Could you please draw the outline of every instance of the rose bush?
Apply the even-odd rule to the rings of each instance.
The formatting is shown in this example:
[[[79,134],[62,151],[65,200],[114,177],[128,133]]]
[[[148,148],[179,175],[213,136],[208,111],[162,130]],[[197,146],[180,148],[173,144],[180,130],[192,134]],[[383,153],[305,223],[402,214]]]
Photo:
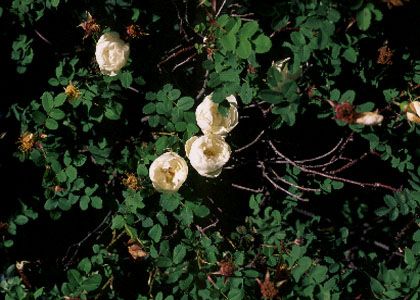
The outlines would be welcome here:
[[[119,34],[116,32],[107,32],[102,35],[98,41],[96,45],[96,49],[95,54],[98,65],[102,74],[112,76],[116,76],[121,69],[125,66],[129,57],[130,48],[128,44],[121,40]]]
[[[154,160],[149,169],[149,176],[154,188],[161,192],[174,192],[178,191],[187,178],[188,172],[188,167],[184,159],[177,154],[173,152],[166,152]]]
[[[211,178],[219,176],[222,171],[223,167],[229,160],[231,152],[230,146],[225,142],[223,138],[217,135],[209,134],[211,135],[204,135],[199,137],[195,136],[191,137],[185,144],[185,152],[192,166],[200,175]]]

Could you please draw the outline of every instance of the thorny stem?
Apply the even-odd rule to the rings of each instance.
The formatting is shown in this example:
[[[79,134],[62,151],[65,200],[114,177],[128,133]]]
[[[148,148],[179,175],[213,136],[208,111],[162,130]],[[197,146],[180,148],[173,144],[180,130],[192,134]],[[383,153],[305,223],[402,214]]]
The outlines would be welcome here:
[[[216,227],[219,221],[219,219],[216,219],[216,221],[207,226],[203,228],[201,226],[197,225],[196,226],[197,229],[202,235],[207,236],[205,233],[207,230],[213,227]]]
[[[172,72],[173,72],[178,68],[192,60],[194,60],[195,56],[197,56],[197,53],[195,53],[193,54],[186,59],[181,62],[177,64],[173,67]]]
[[[276,179],[277,179],[291,186],[304,191],[313,192],[320,192],[321,190],[322,189],[317,189],[305,187],[300,186],[290,182],[280,176],[272,169],[269,170],[275,175]]]
[[[358,158],[352,160],[343,166],[338,169],[334,170],[329,172],[329,174],[333,175],[341,172],[351,167],[357,163],[364,159],[368,156],[369,152],[366,152]]]
[[[264,190],[262,188],[256,189],[254,189],[246,187],[233,183],[230,185],[235,188],[243,190],[254,193],[260,193]]]
[[[173,53],[162,60],[157,64],[157,68],[161,71],[161,65],[165,64],[165,63],[174,58],[185,52],[190,51],[188,50],[194,49],[194,45],[192,45],[181,49],[174,53]]]
[[[269,177],[266,171],[266,168],[263,162],[261,161],[259,161],[259,165],[261,168],[263,177],[267,179],[276,189],[280,190],[290,196],[298,200],[306,202],[310,200],[300,197],[302,196],[296,195],[294,194],[285,189],[280,186]]]
[[[369,183],[361,182],[345,178],[335,176],[327,174],[314,170],[308,168],[304,166],[300,165],[294,161],[293,161],[280,152],[274,145],[271,141],[268,141],[269,144],[273,151],[279,156],[283,159],[290,163],[292,165],[298,168],[302,171],[306,173],[312,174],[331,179],[337,181],[346,182],[355,185],[363,187],[365,187],[382,188],[393,192],[398,192],[402,189],[400,188],[395,188],[391,186],[381,183],[377,182],[373,183]]]
[[[256,143],[258,142],[261,137],[265,132],[265,130],[262,130],[254,140],[253,140],[249,143],[245,145],[240,148],[235,150],[236,153],[240,152],[250,147]]]
[[[313,158],[306,159],[297,161],[294,162],[299,163],[303,163],[310,162],[314,161],[319,160],[328,156],[335,152],[338,148],[343,149],[343,148],[339,146],[341,146],[343,142],[343,139],[339,139],[341,140],[329,151],[321,155],[317,156]],[[346,139],[345,145],[346,144],[349,139]]]

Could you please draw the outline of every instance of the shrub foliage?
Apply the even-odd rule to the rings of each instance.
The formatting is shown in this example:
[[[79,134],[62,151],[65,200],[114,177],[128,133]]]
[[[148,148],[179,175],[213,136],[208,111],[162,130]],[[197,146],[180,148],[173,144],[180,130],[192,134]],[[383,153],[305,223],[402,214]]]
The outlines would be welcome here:
[[[13,0],[0,3],[5,77],[1,119],[0,146],[6,150],[0,161],[0,171],[12,177],[6,179],[2,199],[0,219],[0,294],[7,299],[333,299],[420,299],[420,142],[420,102],[420,58],[418,18],[420,9],[415,0],[349,1],[229,1],[203,0],[141,1],[119,0],[90,1],[46,0]],[[236,96],[240,124],[224,138],[231,148],[230,159],[217,178],[202,177],[189,165],[188,179],[176,193],[157,192],[148,176],[151,162],[169,150],[187,159],[184,146],[191,137],[201,135],[194,109],[210,93],[221,118],[229,113],[228,95]],[[116,32],[130,48],[128,62],[115,76],[103,75],[95,57],[95,46],[105,32]]]

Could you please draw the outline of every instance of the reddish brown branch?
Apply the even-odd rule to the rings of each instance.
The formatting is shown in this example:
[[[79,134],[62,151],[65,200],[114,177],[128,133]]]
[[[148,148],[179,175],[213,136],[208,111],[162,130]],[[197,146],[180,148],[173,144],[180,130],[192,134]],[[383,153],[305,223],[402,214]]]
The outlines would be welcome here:
[[[161,70],[161,65],[165,64],[166,63],[172,59],[180,55],[181,54],[186,52],[194,48],[194,46],[193,45],[181,49],[170,55],[164,59],[160,61],[157,65],[158,69]]]
[[[401,188],[395,188],[391,186],[381,183],[378,182],[372,183],[361,182],[341,177],[331,175],[327,174],[314,170],[308,168],[304,166],[298,164],[287,157],[278,150],[271,141],[268,141],[269,144],[273,151],[279,156],[283,159],[290,163],[292,165],[298,168],[302,171],[307,173],[312,174],[331,179],[337,181],[344,182],[363,187],[365,187],[382,188],[393,192],[399,192]]]

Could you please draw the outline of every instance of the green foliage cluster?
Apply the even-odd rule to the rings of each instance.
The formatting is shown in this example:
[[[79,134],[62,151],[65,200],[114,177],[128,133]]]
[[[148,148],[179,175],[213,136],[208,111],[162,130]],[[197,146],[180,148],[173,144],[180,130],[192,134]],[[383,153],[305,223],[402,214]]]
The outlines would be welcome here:
[[[38,55],[43,55],[39,43],[52,44],[47,38],[50,25],[41,34],[37,29],[56,14],[72,20],[59,25],[56,41],[63,41],[66,30],[72,32],[71,47],[62,53],[58,50],[47,64],[43,83],[22,102],[11,104],[8,117],[19,125],[21,136],[14,155],[23,164],[29,161],[43,172],[31,199],[19,199],[19,209],[0,221],[0,252],[6,259],[0,263],[0,294],[8,300],[15,299],[183,299],[419,299],[420,295],[420,154],[418,125],[407,121],[407,105],[419,98],[420,68],[419,48],[396,45],[390,62],[380,64],[377,50],[388,46],[385,26],[395,11],[417,6],[411,2],[391,9],[379,1],[281,1],[171,1],[174,11],[163,13],[155,4],[121,0],[94,1],[15,0],[0,4],[0,21],[17,28],[8,39],[9,58],[17,77],[29,81]],[[311,127],[321,131],[320,136],[349,135],[360,143],[365,155],[342,168],[348,169],[371,153],[379,159],[363,169],[376,177],[370,186],[329,171],[327,162],[323,172],[306,163],[317,159],[299,160],[299,153],[282,156],[270,147],[260,149],[241,162],[239,151],[230,168],[234,169],[243,163],[250,165],[247,184],[267,182],[266,162],[273,163],[286,186],[282,192],[269,183],[261,189],[235,190],[230,175],[204,181],[191,167],[188,180],[177,193],[159,193],[153,188],[148,175],[149,165],[168,149],[182,154],[185,141],[199,133],[194,109],[209,92],[224,116],[228,110],[227,96],[237,96],[240,116],[251,110],[262,113],[264,121],[251,114],[252,126],[270,133],[261,140],[284,146],[304,138]],[[47,268],[23,256],[12,256],[21,243],[20,234],[33,224],[46,220],[55,224],[69,215],[74,219],[89,214],[99,225],[92,231],[85,229],[85,237],[58,255],[64,263],[49,274]],[[104,30],[118,31],[130,44],[130,60],[117,76],[102,76],[94,62],[96,42],[101,33],[93,32],[86,40],[79,24],[86,21],[86,8]],[[380,126],[358,124],[338,117],[337,106],[352,106],[356,114],[378,111],[385,117]],[[236,132],[227,138],[233,150],[242,147],[235,135],[251,140],[242,118]],[[186,62],[175,72],[167,72],[160,67],[172,59]],[[390,184],[379,183],[383,169],[376,170],[376,162],[392,174]],[[126,34],[126,26],[138,23],[142,31],[133,38]],[[340,203],[338,211],[328,210],[327,198]],[[182,39],[190,47],[167,52]],[[34,268],[43,281],[26,274],[29,268]],[[177,53],[192,55],[194,59],[178,58]],[[23,270],[16,267],[15,260],[23,261]],[[25,133],[32,137],[25,149]],[[376,239],[376,235],[387,240],[387,246]],[[303,152],[315,157],[320,152]],[[225,211],[238,212],[233,218]],[[137,276],[133,285],[130,276]]]

